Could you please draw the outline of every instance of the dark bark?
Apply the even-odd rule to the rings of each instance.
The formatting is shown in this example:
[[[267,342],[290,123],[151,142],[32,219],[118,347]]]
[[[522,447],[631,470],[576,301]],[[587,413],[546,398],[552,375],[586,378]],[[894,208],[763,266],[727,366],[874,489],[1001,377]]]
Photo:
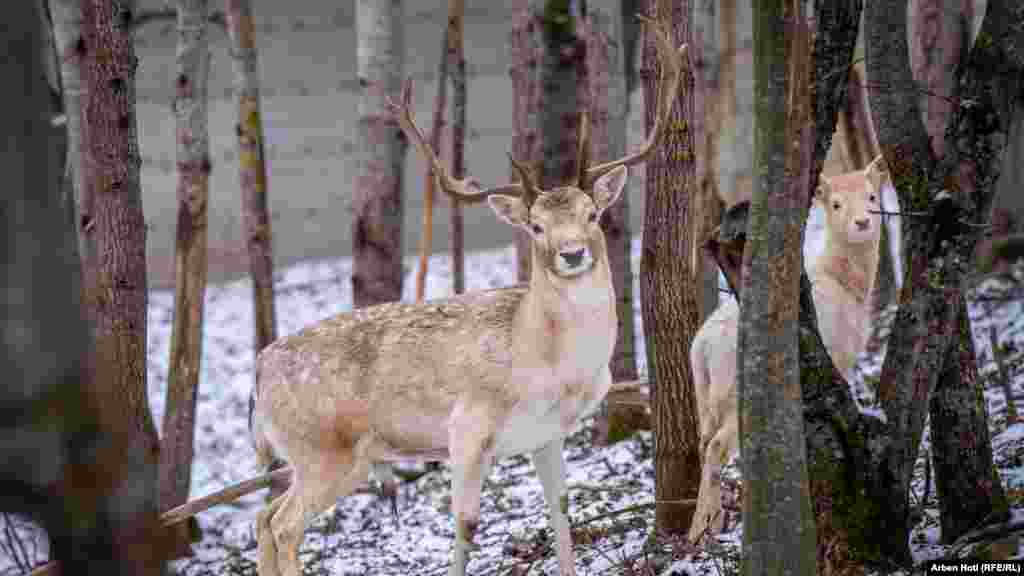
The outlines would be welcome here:
[[[357,21],[360,89],[358,132],[359,175],[356,180],[353,202],[353,249],[354,259],[352,281],[354,306],[359,307],[400,300],[403,280],[401,234],[403,213],[402,190],[402,162],[407,144],[397,123],[384,109],[384,96],[400,93],[402,77],[402,4],[398,2],[382,2],[359,0]]]
[[[946,357],[937,384],[930,401],[930,422],[932,453],[936,492],[939,499],[942,541],[948,545],[965,533],[981,525],[994,510],[1005,510],[1007,505],[998,477],[993,477],[994,466],[985,403],[978,376],[975,351],[965,302],[960,301],[954,349]]]
[[[651,403],[653,412],[656,514],[656,529],[669,533],[682,534],[689,530],[694,508],[677,502],[696,498],[701,469],[697,418],[688,346],[699,326],[695,287],[696,279],[682,254],[689,254],[687,227],[692,220],[690,199],[695,185],[694,135],[689,129],[693,114],[693,74],[687,65],[666,125],[664,141],[647,162],[646,196],[641,264],[641,299],[650,378],[654,380]],[[689,3],[649,0],[644,11],[648,16],[671,24],[674,46],[691,40]],[[654,124],[658,67],[653,39],[648,32],[644,44],[642,78],[645,99],[645,127],[649,132]]]
[[[84,302],[94,328],[96,348],[96,386],[100,389],[105,417],[122,419],[131,431],[130,441],[121,456],[126,469],[139,471],[116,487],[115,496],[137,501],[135,508],[116,507],[117,539],[129,546],[141,546],[153,534],[148,524],[159,509],[158,484],[159,444],[146,393],[146,321],[147,287],[145,248],[146,235],[139,178],[139,157],[135,111],[135,75],[137,63],[129,27],[132,3],[120,0],[87,0],[83,2],[80,49],[82,85],[82,211],[78,222],[84,237]],[[157,573],[156,564],[139,561],[135,574]]]
[[[964,349],[974,351],[969,326],[958,320],[953,337],[941,366],[941,373],[930,401],[936,485],[939,496],[943,541],[952,542],[991,513],[1005,508],[1006,504],[1001,485],[994,474],[985,410],[973,401],[979,393],[975,355],[963,353]],[[989,143],[967,143],[967,148],[956,148],[956,140],[948,138],[957,96],[959,80],[964,70],[970,45],[969,30],[973,14],[973,2],[966,2],[954,7],[932,0],[919,0],[911,4],[910,29],[911,65],[914,79],[923,89],[919,99],[934,158],[941,160],[947,177],[936,184],[951,189],[963,198],[976,194],[975,165],[979,160],[987,164],[990,160],[976,156]],[[954,306],[965,308],[962,300]],[[999,147],[1006,134],[1000,134]]]
[[[509,72],[512,80],[513,100],[513,130],[512,155],[520,162],[535,168],[540,163],[540,110],[542,98],[539,72],[542,49],[539,15],[531,8],[531,0],[519,0],[516,5],[516,15],[513,20],[509,40],[510,66]],[[525,230],[516,230],[514,234],[517,257],[517,282],[526,283],[530,276],[530,237]],[[511,181],[517,181],[519,174],[510,166]]]
[[[579,112],[584,109],[589,97],[587,78],[586,38],[582,32],[582,14],[578,9],[580,3],[563,0],[536,1],[543,41],[540,62],[540,80],[542,95],[539,118],[541,130],[541,167],[539,181],[541,187],[546,189],[574,183],[578,174],[577,142],[579,130]]]
[[[625,112],[626,90],[622,54],[615,39],[620,37],[620,0],[591,0],[588,5],[587,26],[587,52],[590,94],[591,156],[596,162],[623,157],[626,153],[626,116]],[[631,235],[629,215],[629,191],[627,187],[618,201],[607,210],[601,221],[608,248],[608,255],[617,302],[618,334],[610,365],[613,382],[632,381],[637,379],[635,355],[633,281],[631,262]],[[597,415],[593,440],[597,445],[606,445],[631,436],[638,428],[650,428],[649,418],[643,406],[607,402]]]
[[[450,63],[448,72],[452,80],[453,98],[451,111],[452,137],[452,173],[454,178],[465,178],[465,144],[467,97],[466,64],[464,53],[464,24],[465,0],[449,0],[449,21],[446,51]],[[453,291],[457,294],[465,292],[464,220],[461,204],[451,198],[449,229],[452,259]]]
[[[133,431],[127,421],[102,405],[117,398],[112,387],[99,385],[94,379],[94,344],[81,305],[82,272],[78,252],[74,200],[63,188],[67,146],[67,129],[50,124],[59,109],[61,85],[43,73],[45,58],[53,58],[40,22],[39,3],[32,1],[8,5],[0,40],[6,49],[0,60],[0,74],[19,89],[5,91],[2,97],[6,112],[0,119],[0,165],[4,174],[5,192],[0,199],[0,324],[0,368],[6,376],[0,391],[0,460],[6,464],[0,471],[0,510],[30,515],[44,526],[50,540],[50,559],[62,562],[67,574],[153,574],[159,570],[163,555],[156,541],[137,538],[118,546],[115,539],[133,529],[153,538],[157,518],[150,491],[127,492],[118,488],[139,481],[145,486],[149,470],[124,465]],[[151,567],[135,573],[147,561]]]
[[[207,213],[210,166],[206,106],[209,56],[206,27],[208,0],[181,0],[178,4],[178,38],[176,91],[174,108],[177,122],[178,186],[178,225],[176,238],[175,299],[160,467],[160,500],[162,509],[170,509],[186,502],[189,496],[202,346],[202,334],[207,267]],[[186,544],[174,553],[177,557],[193,554]]]
[[[740,451],[745,479],[743,506],[743,557],[745,574],[815,574],[815,528],[809,499],[800,380],[798,325],[802,243],[802,211],[810,195],[808,179],[812,155],[813,123],[806,81],[810,74],[809,31],[800,0],[778,0],[759,4],[754,14],[755,102],[755,171],[760,177],[755,182],[743,262],[743,279],[737,359]]]

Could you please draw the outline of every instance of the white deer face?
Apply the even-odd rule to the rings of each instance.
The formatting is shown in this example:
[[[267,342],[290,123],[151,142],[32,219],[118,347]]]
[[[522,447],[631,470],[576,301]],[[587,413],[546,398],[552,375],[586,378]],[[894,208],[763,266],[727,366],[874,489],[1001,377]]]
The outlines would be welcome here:
[[[828,232],[834,240],[847,244],[861,244],[875,240],[879,237],[881,222],[880,213],[881,187],[885,179],[884,161],[876,160],[863,171],[845,174],[822,180],[815,197],[825,212]]]
[[[488,198],[491,207],[499,217],[509,223],[526,229],[530,234],[541,264],[549,273],[560,278],[572,278],[580,276],[592,269],[595,263],[606,258],[605,238],[599,224],[602,213],[619,198],[626,181],[627,171],[623,165],[597,179],[594,184],[592,194],[573,186],[561,187],[541,192],[529,207],[521,198],[505,195],[493,195]]]

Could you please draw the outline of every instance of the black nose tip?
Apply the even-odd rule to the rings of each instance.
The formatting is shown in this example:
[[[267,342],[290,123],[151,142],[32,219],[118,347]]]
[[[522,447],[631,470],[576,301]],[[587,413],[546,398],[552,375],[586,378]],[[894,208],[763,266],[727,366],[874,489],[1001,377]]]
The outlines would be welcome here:
[[[857,227],[861,230],[865,230],[869,228],[870,222],[868,219],[860,219],[862,220],[857,220],[856,223]]]
[[[578,251],[572,252],[562,252],[561,255],[567,264],[572,267],[578,266],[582,260],[584,255],[584,249],[580,248]]]

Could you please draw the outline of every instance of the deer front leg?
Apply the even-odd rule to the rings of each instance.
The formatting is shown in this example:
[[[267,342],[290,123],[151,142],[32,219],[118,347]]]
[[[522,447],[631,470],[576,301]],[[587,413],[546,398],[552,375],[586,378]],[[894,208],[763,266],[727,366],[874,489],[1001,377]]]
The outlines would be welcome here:
[[[466,411],[457,410],[452,420],[452,425],[449,434],[449,450],[452,467],[452,510],[455,517],[456,538],[454,546],[453,562],[449,570],[449,576],[465,576],[470,552],[473,546],[474,535],[479,524],[479,513],[482,484],[493,462],[495,434],[489,418],[473,417]]]
[[[556,549],[560,570],[560,576],[575,576],[575,563],[568,517],[568,494],[565,488],[563,450],[564,438],[558,437],[534,452],[532,457],[536,471],[543,487],[545,499],[548,506],[550,521],[555,535]]]

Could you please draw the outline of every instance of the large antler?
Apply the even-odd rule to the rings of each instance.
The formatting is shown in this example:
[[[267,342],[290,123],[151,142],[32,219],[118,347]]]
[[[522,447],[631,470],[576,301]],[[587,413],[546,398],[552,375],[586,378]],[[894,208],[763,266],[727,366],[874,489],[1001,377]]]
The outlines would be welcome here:
[[[386,106],[398,121],[401,128],[423,157],[431,166],[439,188],[461,201],[470,203],[480,201],[493,194],[503,193],[504,194],[521,195],[524,189],[518,182],[482,190],[475,178],[456,179],[451,177],[420,129],[415,123],[411,108],[412,79],[408,78],[403,85],[400,104],[396,104],[390,97],[386,97]]]
[[[657,104],[654,125],[647,141],[641,149],[620,159],[603,163],[586,169],[581,175],[580,188],[587,189],[598,178],[621,165],[629,166],[645,160],[660,144],[664,136],[669,114],[676,97],[684,66],[688,66],[688,46],[684,44],[674,51],[669,27],[667,23],[657,21],[640,14],[636,16],[649,26],[654,35],[655,42],[662,68],[658,86]]]

